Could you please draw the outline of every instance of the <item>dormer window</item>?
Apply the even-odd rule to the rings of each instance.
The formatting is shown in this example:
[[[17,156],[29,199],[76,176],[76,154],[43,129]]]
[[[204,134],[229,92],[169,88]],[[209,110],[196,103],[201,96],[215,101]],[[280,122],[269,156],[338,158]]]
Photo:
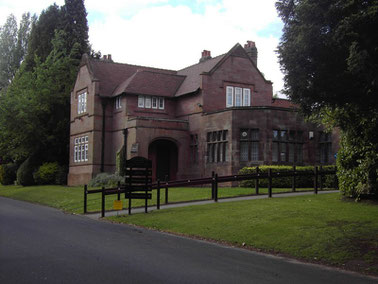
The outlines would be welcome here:
[[[87,92],[84,92],[78,95],[78,105],[77,110],[78,108],[78,114],[81,114],[86,112],[87,108]]]
[[[115,109],[121,109],[122,108],[121,97],[122,96],[118,96],[117,98],[116,96],[115,103]]]
[[[160,97],[158,98],[159,102],[159,109],[164,109],[165,105],[164,100],[164,98]]]
[[[248,88],[244,88],[231,86],[227,86],[226,89],[226,107],[235,107],[250,106],[251,104],[251,90]]]
[[[152,107],[153,109],[157,109],[158,107],[158,98],[156,97],[152,97]]]
[[[166,107],[165,106],[164,98],[162,97],[151,96],[147,96],[139,95],[138,98],[138,107],[141,108],[158,109],[162,110]]]

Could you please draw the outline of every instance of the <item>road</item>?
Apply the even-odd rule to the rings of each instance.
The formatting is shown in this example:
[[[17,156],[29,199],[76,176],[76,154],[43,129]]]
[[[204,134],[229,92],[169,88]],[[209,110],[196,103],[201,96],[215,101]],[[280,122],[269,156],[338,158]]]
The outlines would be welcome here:
[[[304,264],[286,259],[229,247],[129,226],[94,220],[83,216],[66,214],[56,209],[0,197],[0,283],[149,283],[344,283],[377,283],[377,279],[365,277],[360,275],[314,265]]]

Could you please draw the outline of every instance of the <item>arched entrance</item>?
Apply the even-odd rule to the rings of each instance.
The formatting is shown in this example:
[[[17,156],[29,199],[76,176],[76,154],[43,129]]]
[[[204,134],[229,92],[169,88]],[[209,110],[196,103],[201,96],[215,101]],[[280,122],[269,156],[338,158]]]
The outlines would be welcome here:
[[[152,159],[152,170],[153,170],[152,174],[153,180],[159,179],[164,181],[167,174],[169,180],[174,180],[176,179],[178,159],[178,151],[176,143],[172,142],[171,140],[163,139],[159,139],[150,143],[148,151],[148,156],[151,161]]]

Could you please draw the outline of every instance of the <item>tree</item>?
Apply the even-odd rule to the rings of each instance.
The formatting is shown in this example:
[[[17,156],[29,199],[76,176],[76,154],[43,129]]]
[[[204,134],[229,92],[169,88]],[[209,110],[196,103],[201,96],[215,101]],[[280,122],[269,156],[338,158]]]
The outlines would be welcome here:
[[[35,66],[35,56],[38,56],[43,63],[50,53],[53,47],[52,44],[52,40],[55,35],[55,30],[61,29],[62,25],[62,13],[60,7],[54,3],[45,10],[43,10],[37,20],[33,21],[31,31],[30,38],[27,51],[26,62],[26,70],[31,71]]]
[[[16,47],[17,39],[17,22],[15,17],[11,13],[8,17],[5,24],[0,30],[0,90],[7,87],[9,84],[11,79],[14,74],[14,59]]]
[[[87,13],[84,4],[84,0],[65,0],[65,4],[62,8],[62,14],[63,12],[62,21],[62,30],[64,30],[66,34],[66,43],[69,50],[72,48],[75,43],[79,43],[80,48],[79,49],[80,59],[82,54],[90,52],[89,45],[88,36],[88,32]]]
[[[25,63],[10,86],[6,95],[0,99],[0,154],[11,160],[21,161],[31,156],[38,156],[41,161],[57,161],[62,165],[67,164],[68,156],[69,128],[70,94],[76,74],[79,63],[77,59],[79,47],[76,43],[71,51],[67,51],[64,45],[65,35],[63,31],[57,31],[55,37],[52,42],[53,48],[45,62],[36,59],[34,71],[24,71]]]
[[[378,74],[378,34],[376,30],[378,23],[378,0],[281,0],[276,3],[278,12],[284,23],[283,35],[278,50],[280,63],[285,75],[285,93],[296,103],[300,105],[304,113],[308,116],[315,114],[331,127],[339,127],[342,133],[341,148],[338,159],[340,186],[346,193],[356,196],[364,192],[377,194],[378,142],[378,102],[377,98]]]
[[[23,14],[22,17],[18,31],[17,38],[16,53],[14,65],[15,67],[15,71],[13,75],[14,76],[16,72],[19,68],[26,55],[29,39],[31,30],[32,22],[36,21],[36,16],[31,17],[29,12]]]
[[[30,33],[31,22],[30,13],[24,13],[18,29],[17,24],[16,18],[12,14],[8,16],[7,20],[4,26],[0,28],[0,90],[5,89],[10,83],[19,68],[21,63],[24,59],[26,52],[29,37]]]

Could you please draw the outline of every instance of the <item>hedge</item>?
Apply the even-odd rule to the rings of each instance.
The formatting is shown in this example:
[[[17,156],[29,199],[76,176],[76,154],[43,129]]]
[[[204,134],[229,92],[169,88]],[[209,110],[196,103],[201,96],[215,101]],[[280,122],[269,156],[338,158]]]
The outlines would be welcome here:
[[[292,188],[292,177],[282,177],[278,178],[272,178],[272,187],[279,188]],[[314,180],[313,176],[296,176],[296,187],[301,188],[310,188],[314,186]],[[272,169],[272,172],[286,172],[293,171],[293,166],[286,166],[269,165],[265,166],[259,166],[259,172],[266,173],[268,172],[268,169]],[[323,188],[335,188],[338,186],[336,185],[334,175],[326,175],[323,180]],[[239,172],[239,174],[249,174],[256,173],[256,167],[243,167]],[[295,171],[302,172],[314,172],[314,167],[310,166],[297,166]],[[240,185],[242,187],[255,187],[255,180],[247,180],[241,182]],[[268,179],[259,179],[259,187],[268,187]],[[336,168],[333,166],[323,166],[322,168],[325,170],[331,170]]]
[[[120,183],[124,182],[124,178],[120,176],[117,174],[103,173],[99,173],[98,175],[89,182],[89,186],[92,187],[99,187],[103,186],[108,187],[116,187],[119,181]]]
[[[16,179],[16,174],[18,166],[17,164],[13,163],[10,163],[6,164],[0,165],[0,183],[3,185],[7,185],[14,184],[14,182]]]
[[[29,157],[21,164],[17,171],[17,183],[20,185],[26,186],[33,185],[34,183],[33,173],[37,167],[35,159],[31,157]]]

